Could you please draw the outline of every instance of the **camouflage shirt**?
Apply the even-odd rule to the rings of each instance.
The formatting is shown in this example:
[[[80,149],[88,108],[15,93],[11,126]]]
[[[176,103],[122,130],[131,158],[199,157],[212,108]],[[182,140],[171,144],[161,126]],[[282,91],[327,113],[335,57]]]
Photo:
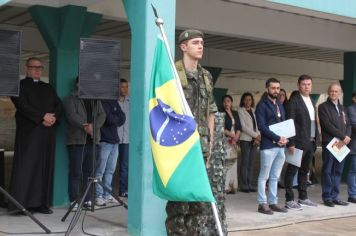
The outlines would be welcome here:
[[[179,79],[187,80],[187,84],[182,83],[184,93],[188,104],[198,125],[198,131],[200,135],[203,152],[204,155],[209,152],[209,137],[210,135],[208,123],[208,118],[209,114],[217,112],[218,110],[213,97],[212,84],[212,77],[210,73],[199,65],[196,72],[189,72],[185,70],[184,66],[178,66],[183,63],[179,60],[176,64],[177,68],[179,76],[182,77],[183,73],[179,73],[180,72],[184,71],[186,78],[181,78]],[[205,85],[208,80],[209,84]],[[203,77],[207,75],[207,79]]]

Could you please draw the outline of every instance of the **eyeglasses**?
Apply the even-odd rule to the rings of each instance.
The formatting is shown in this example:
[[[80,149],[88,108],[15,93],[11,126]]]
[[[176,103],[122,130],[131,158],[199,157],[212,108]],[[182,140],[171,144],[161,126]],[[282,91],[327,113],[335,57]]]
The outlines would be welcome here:
[[[42,66],[29,66],[31,65],[27,66],[27,68],[37,70],[42,70],[45,68]]]

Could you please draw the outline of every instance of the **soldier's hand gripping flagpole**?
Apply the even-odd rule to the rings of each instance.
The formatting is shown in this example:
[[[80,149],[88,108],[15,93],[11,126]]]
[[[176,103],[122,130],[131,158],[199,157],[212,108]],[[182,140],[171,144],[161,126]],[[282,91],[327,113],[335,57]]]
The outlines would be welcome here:
[[[156,25],[159,27],[164,44],[168,54],[173,73],[174,73],[175,81],[177,83],[177,87],[181,96],[179,97],[183,98],[185,97],[180,81],[178,73],[176,69],[175,65],[170,49],[168,42],[163,25],[164,23],[163,19],[159,18],[156,10],[152,4],[153,11],[156,18]],[[216,204],[215,202],[211,202],[212,209],[214,217],[216,223],[219,236],[223,236],[223,233],[217,209]],[[186,100],[181,98],[181,102],[183,106],[184,111],[184,114],[192,117],[193,116],[188,104]]]

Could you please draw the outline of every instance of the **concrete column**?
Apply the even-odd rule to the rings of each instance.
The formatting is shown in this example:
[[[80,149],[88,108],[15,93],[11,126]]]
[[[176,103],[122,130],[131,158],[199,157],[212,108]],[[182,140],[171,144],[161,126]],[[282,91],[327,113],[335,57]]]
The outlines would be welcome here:
[[[214,88],[213,91],[213,95],[216,103],[219,108],[220,108],[221,104],[221,100],[223,96],[227,94],[228,89],[220,88]],[[213,78],[213,85],[215,85],[217,81],[222,70],[222,68],[216,67],[212,67],[202,66],[210,72]]]
[[[153,236],[166,235],[164,224],[166,215],[165,212],[165,206],[166,202],[153,195],[152,188],[153,165],[152,160],[152,156],[149,143],[148,102],[148,97],[152,64],[156,41],[159,30],[155,24],[155,18],[151,6],[152,3],[156,8],[160,17],[165,21],[164,25],[170,45],[172,50],[174,50],[175,16],[175,0],[168,0],[164,1],[156,0],[123,0],[131,29],[132,36],[131,49],[131,58],[130,109],[131,115],[130,128],[129,171],[128,230],[131,235]]]
[[[78,74],[79,56],[79,39],[82,37],[88,37],[94,32],[95,28],[100,21],[102,16],[98,14],[87,12],[85,7],[69,5],[61,8],[56,8],[44,6],[34,6],[29,8],[31,15],[46,43],[50,52],[50,66],[49,78],[50,82],[56,89],[58,94],[61,99],[68,95],[73,88],[75,79]],[[58,206],[66,204],[68,201],[68,162],[65,135],[65,122],[63,116],[61,122],[57,130],[56,155],[55,161],[54,178],[53,205]]]
[[[310,96],[315,103],[317,102],[320,96],[320,94],[310,94]]]
[[[344,53],[344,80],[340,80],[340,84],[341,84],[343,91],[343,104],[344,106],[348,106],[352,104],[352,92],[356,90],[356,52],[346,52],[348,53]],[[346,159],[345,165],[342,177],[342,181],[346,182],[347,178],[347,175],[350,164],[350,159]]]
[[[216,104],[217,105],[219,109],[223,107],[222,104],[222,97],[227,94],[228,90],[229,89],[221,88],[214,88],[213,90],[213,94]],[[235,105],[237,104],[236,102],[238,101],[234,101]]]
[[[349,53],[344,53],[344,80],[341,80],[340,83],[342,87],[344,94],[343,99],[343,103],[346,107],[347,106],[352,104],[352,92],[356,90],[356,52],[347,52]]]

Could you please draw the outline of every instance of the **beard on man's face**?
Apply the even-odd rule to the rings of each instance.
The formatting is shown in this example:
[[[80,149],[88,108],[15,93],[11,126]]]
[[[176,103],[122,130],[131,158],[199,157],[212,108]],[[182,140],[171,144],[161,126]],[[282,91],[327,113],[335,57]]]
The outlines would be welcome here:
[[[279,98],[278,97],[278,93],[276,92],[272,93],[268,91],[268,96],[273,99]]]

